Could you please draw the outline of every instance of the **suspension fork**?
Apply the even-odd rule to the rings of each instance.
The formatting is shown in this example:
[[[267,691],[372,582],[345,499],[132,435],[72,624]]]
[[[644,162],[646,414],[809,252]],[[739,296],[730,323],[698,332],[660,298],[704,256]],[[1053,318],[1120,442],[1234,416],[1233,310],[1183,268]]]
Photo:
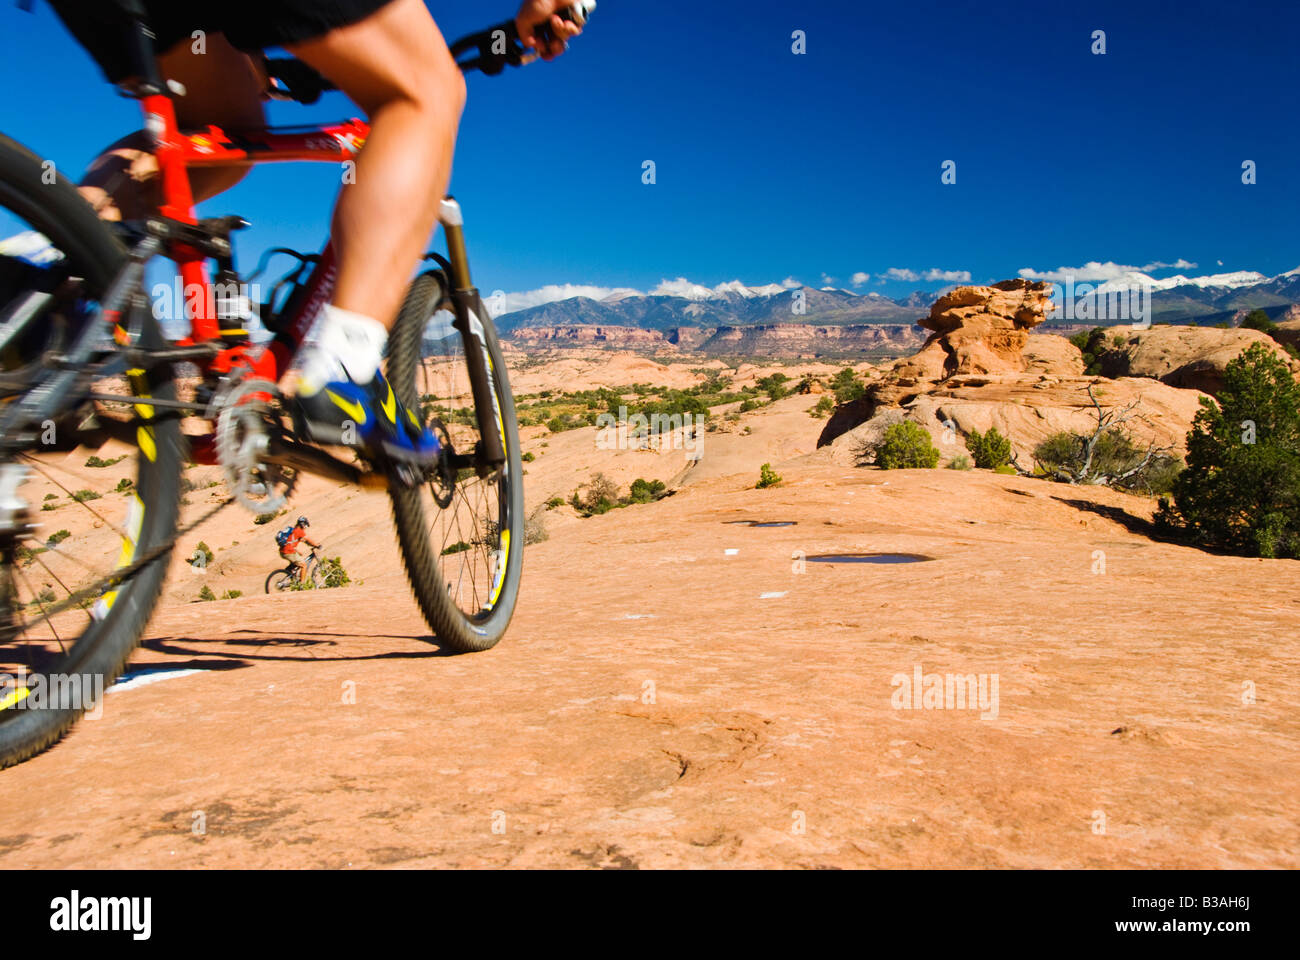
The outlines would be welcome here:
[[[454,326],[462,336],[481,441],[476,456],[480,470],[489,473],[499,470],[506,465],[506,455],[502,441],[497,409],[498,405],[484,342],[487,337],[487,326],[491,321],[485,314],[479,292],[472,284],[463,228],[463,216],[459,203],[449,197],[442,202],[440,217],[448,245],[450,270],[451,296],[455,310]],[[474,332],[472,320],[476,316],[483,328],[483,339]]]

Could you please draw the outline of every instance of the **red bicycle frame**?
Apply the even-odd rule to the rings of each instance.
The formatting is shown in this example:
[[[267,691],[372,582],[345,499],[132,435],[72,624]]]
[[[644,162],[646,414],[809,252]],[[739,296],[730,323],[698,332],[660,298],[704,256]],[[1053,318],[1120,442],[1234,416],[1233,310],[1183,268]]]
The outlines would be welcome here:
[[[345,163],[354,159],[369,135],[369,125],[358,119],[334,124],[294,130],[262,129],[230,132],[214,126],[187,133],[178,130],[173,102],[168,95],[155,94],[142,97],[146,131],[154,138],[160,174],[163,217],[191,225],[198,223],[188,170],[240,163],[306,161]],[[327,245],[308,282],[307,296],[286,332],[287,343],[277,337],[265,350],[255,351],[247,341],[224,350],[208,363],[208,369],[222,375],[242,365],[254,377],[276,383],[286,370],[295,349],[301,343],[332,291],[335,271],[332,244]],[[185,244],[173,242],[167,253],[177,263],[184,290],[203,290],[204,297],[183,297],[191,334],[177,344],[183,346],[216,340],[237,331],[223,331],[213,308],[214,301],[205,254]]]

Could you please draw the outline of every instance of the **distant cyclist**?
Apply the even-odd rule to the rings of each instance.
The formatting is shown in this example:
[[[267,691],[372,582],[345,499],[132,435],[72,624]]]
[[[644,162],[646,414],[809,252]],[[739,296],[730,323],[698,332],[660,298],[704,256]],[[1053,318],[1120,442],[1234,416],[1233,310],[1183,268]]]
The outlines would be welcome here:
[[[128,79],[130,58],[121,40],[122,6],[142,4],[157,40],[162,76],[184,85],[186,93],[176,101],[177,120],[186,129],[212,124],[232,129],[263,126],[266,77],[249,53],[280,45],[324,75],[367,114],[372,132],[356,160],[355,180],[341,190],[332,221],[332,238],[338,258],[335,288],[308,342],[299,352],[295,403],[308,432],[329,444],[348,421],[356,426],[357,445],[368,452],[425,461],[437,455],[438,441],[397,401],[378,367],[408,282],[432,234],[449,181],[457,131],[466,96],[464,78],[423,0],[261,0],[257,3],[204,0],[50,0],[60,17],[115,84]],[[138,133],[109,146],[90,167],[81,190],[105,220],[138,219],[158,209],[157,167],[146,139]],[[524,0],[515,21],[521,41],[549,61],[559,55],[582,28],[557,16],[574,0]],[[246,166],[234,165],[190,172],[196,201],[209,198],[235,185],[247,172]],[[555,121],[560,124],[571,108],[555,104]],[[533,31],[545,24],[552,37],[538,38]]]
[[[281,558],[294,565],[296,577],[300,585],[305,584],[308,573],[308,560],[310,553],[304,555],[301,550],[304,544],[314,550],[319,549],[321,544],[307,536],[306,530],[311,524],[306,516],[300,516],[293,526],[284,529],[276,535],[276,541],[279,548]]]

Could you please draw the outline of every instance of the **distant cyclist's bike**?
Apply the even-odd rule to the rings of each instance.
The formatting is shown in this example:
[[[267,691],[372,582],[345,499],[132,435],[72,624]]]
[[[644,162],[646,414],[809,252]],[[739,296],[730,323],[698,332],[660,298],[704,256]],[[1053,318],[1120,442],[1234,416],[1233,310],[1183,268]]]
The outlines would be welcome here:
[[[186,169],[220,164],[303,160],[345,163],[355,157],[370,131],[360,119],[306,130],[177,130],[170,89],[159,74],[139,2],[116,0],[129,14],[138,77],[127,92],[142,101],[146,130],[155,141],[165,203],[145,222],[110,225],[99,220],[74,186],[33,153],[0,134],[0,237],[42,236],[49,244],[34,255],[0,255],[0,766],[21,761],[55,742],[90,704],[84,691],[109,686],[121,672],[157,603],[178,531],[182,468],[187,459],[222,466],[231,498],[196,517],[186,531],[234,502],[262,516],[282,508],[302,472],[389,492],[406,572],[421,610],[438,642],[459,652],[484,651],[499,642],[513,615],[522,570],[523,512],[522,470],[512,395],[492,322],[471,280],[460,206],[448,197],[441,210],[447,254],[428,253],[430,268],[413,282],[390,337],[386,374],[400,398],[440,439],[443,453],[429,469],[362,459],[346,448],[323,449],[300,439],[275,387],[330,294],[335,273],[333,248],[309,255],[277,247],[248,278],[237,273],[231,237],[248,223],[236,216],[197,220]],[[533,60],[510,22],[459,40],[451,49],[463,69],[495,74]],[[163,256],[175,262],[184,292],[185,337],[169,339],[146,294],[146,266]],[[272,96],[310,103],[331,86],[296,60],[269,60]],[[296,266],[275,283],[257,312],[274,338],[264,345],[250,341],[245,290],[277,254],[293,258]],[[105,452],[121,480],[116,491],[93,497],[66,453],[80,444]],[[583,21],[594,3],[572,6],[565,15]]]
[[[289,560],[286,567],[273,571],[268,577],[265,583],[265,593],[270,594],[287,592],[299,589],[319,589],[323,583],[319,553],[314,550],[306,561],[307,571],[305,579],[299,580],[299,569],[296,560]]]

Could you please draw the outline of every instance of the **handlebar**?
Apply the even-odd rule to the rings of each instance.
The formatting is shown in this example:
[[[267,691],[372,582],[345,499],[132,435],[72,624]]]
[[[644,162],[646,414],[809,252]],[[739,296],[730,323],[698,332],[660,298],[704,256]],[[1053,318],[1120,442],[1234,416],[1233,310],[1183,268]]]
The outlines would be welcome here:
[[[488,76],[500,75],[507,66],[518,68],[538,60],[538,54],[523,44],[515,22],[510,20],[461,38],[450,45],[451,52],[462,72],[467,73],[477,70]],[[323,92],[337,90],[336,86],[307,64],[295,58],[263,58],[270,84],[269,94],[273,99],[288,100],[306,104],[315,104]],[[583,26],[597,6],[596,0],[579,0],[558,14],[562,20]],[[555,39],[549,25],[543,24],[534,29],[534,37],[545,44]]]

